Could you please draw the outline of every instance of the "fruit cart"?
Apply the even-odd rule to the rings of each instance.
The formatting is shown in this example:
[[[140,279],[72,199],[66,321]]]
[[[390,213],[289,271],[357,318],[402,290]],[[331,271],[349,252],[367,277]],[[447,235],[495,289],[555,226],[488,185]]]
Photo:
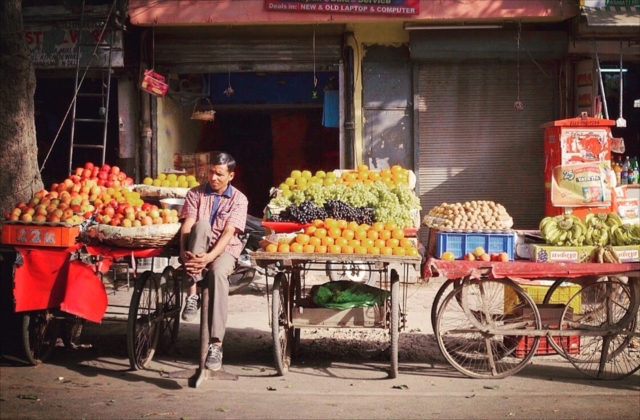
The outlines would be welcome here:
[[[15,312],[22,313],[22,342],[27,361],[34,365],[45,361],[55,346],[58,337],[62,338],[66,347],[72,346],[79,336],[84,321],[100,322],[107,317],[111,320],[124,320],[113,315],[126,315],[127,329],[127,351],[131,367],[136,370],[148,367],[157,347],[164,352],[170,352],[177,339],[181,306],[181,271],[169,265],[170,258],[178,255],[178,250],[170,246],[149,248],[120,248],[101,245],[86,245],[78,243],[66,248],[53,248],[14,246],[17,256],[14,271]],[[105,272],[124,264],[127,274],[133,268],[133,289],[129,305],[123,305],[109,301],[114,294],[108,295],[103,283]],[[150,271],[138,272],[135,261],[142,258],[154,259],[159,258],[166,259],[167,265],[161,273]],[[128,259],[126,263],[119,262]]]
[[[253,266],[276,268],[271,289],[271,314],[270,321],[273,336],[275,365],[279,376],[287,373],[300,341],[300,330],[304,328],[380,328],[389,330],[390,336],[391,363],[389,376],[394,379],[398,373],[398,334],[405,326],[407,292],[406,288],[409,271],[412,266],[419,271],[421,257],[350,254],[286,253],[276,252],[255,252],[250,255]],[[327,269],[325,264],[330,261],[337,266],[358,260],[380,276],[380,288],[389,292],[389,298],[385,300],[381,307],[356,308],[342,310],[312,307],[306,304],[308,289],[305,280],[306,271],[314,270],[314,264],[321,266],[318,270],[325,273]],[[269,270],[267,270],[267,285],[269,285]],[[400,290],[400,284],[403,286],[402,296]]]
[[[575,263],[447,261],[430,258],[425,267],[427,277],[443,276],[448,279],[437,293],[432,306],[432,324],[440,350],[449,363],[461,373],[473,378],[504,378],[521,370],[536,353],[540,342],[544,339],[559,354],[563,356],[580,372],[597,379],[619,379],[630,375],[640,369],[640,322],[638,309],[640,305],[640,263]],[[532,297],[520,286],[537,279],[546,279],[554,281],[539,306]],[[560,305],[548,304],[564,282],[580,285],[579,289]]]

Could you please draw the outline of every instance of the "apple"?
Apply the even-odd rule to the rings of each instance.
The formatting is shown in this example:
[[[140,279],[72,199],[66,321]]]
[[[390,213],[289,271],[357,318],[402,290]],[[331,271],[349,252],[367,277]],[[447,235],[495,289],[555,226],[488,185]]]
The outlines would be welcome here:
[[[82,177],[86,179],[91,177],[92,173],[93,172],[89,169],[84,169],[81,175]]]
[[[91,170],[91,178],[97,178],[97,176],[100,170],[100,168],[94,166]]]
[[[74,212],[72,208],[68,208],[63,211],[63,215],[62,220],[70,218],[74,215]]]
[[[110,165],[109,165],[105,163],[105,164],[102,165],[100,169],[101,171],[105,171],[105,172],[109,173],[111,169]]]
[[[510,261],[509,256],[507,252],[502,252],[499,254],[498,261],[503,262],[508,262]]]
[[[77,176],[82,176],[83,172],[84,172],[84,168],[83,167],[79,167],[75,169],[74,175]]]
[[[101,217],[100,222],[101,223],[105,224],[109,224],[110,223],[112,219],[111,216],[103,214]]]
[[[476,256],[473,253],[469,252],[464,255],[463,259],[469,261],[474,261],[476,260]]]
[[[32,217],[32,215],[28,213],[23,213],[20,217],[20,219],[21,221],[30,222],[33,220]]]
[[[141,224],[145,226],[154,224],[153,223],[153,219],[149,216],[145,216],[141,221]]]
[[[91,162],[87,162],[84,164],[84,168],[87,169],[92,170],[94,168],[94,164]]]
[[[129,186],[133,185],[134,182],[132,178],[130,177],[126,177],[124,181],[122,181],[122,185],[125,186]]]
[[[26,214],[33,216],[35,213],[35,209],[32,207],[28,207],[27,209],[23,211],[23,215]]]
[[[20,216],[12,213],[9,217],[8,221],[9,220],[12,221],[16,221],[20,220]]]
[[[107,180],[109,174],[107,173],[109,172],[103,171],[102,170],[98,172],[98,178],[103,180]]]
[[[120,226],[121,222],[120,219],[114,218],[109,223],[109,225],[114,226]]]
[[[47,222],[54,223],[59,223],[60,221],[60,217],[55,214],[52,213],[47,216]]]
[[[138,227],[142,226],[142,224],[140,220],[135,220],[132,222],[132,226],[134,227]]]
[[[124,227],[132,227],[133,223],[133,221],[129,219],[126,218],[121,221],[121,226]]]
[[[116,176],[119,172],[120,174],[120,168],[117,166],[112,166],[110,171],[112,174],[116,174]]]
[[[14,215],[19,216],[20,216],[23,210],[20,208],[17,207],[13,209],[11,213]]]
[[[479,258],[480,260],[486,262],[490,261],[490,255],[486,253],[482,254],[481,254]]]
[[[483,247],[478,247],[474,249],[473,254],[477,257],[479,257],[486,253]]]
[[[117,179],[122,182],[123,181],[127,178],[127,177],[126,173],[122,172],[118,172],[120,173],[117,173]]]
[[[45,215],[40,214],[33,217],[33,221],[36,223],[43,223],[47,221],[47,216]]]

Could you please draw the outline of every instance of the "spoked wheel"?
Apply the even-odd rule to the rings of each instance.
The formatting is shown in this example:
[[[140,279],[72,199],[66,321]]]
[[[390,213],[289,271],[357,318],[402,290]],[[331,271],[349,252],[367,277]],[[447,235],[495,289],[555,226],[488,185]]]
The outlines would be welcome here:
[[[390,377],[395,379],[398,375],[398,353],[399,327],[400,316],[399,285],[399,276],[396,270],[392,269],[390,273],[391,287],[391,296],[390,301],[391,305],[390,316],[390,357],[391,359],[390,364]]]
[[[22,318],[22,336],[23,346],[28,363],[35,366],[44,362],[50,355],[56,344],[59,329],[57,320],[49,310],[43,310],[39,311],[34,311],[25,313]]]
[[[326,261],[326,272],[331,281],[349,280],[355,282],[362,283],[373,286],[375,285],[375,279],[372,275],[371,265],[368,263],[355,261],[353,262],[344,262]]]
[[[289,292],[289,285],[285,273],[279,273],[275,276],[272,294],[272,330],[275,365],[279,376],[283,376],[288,372],[291,361],[291,356],[294,338],[293,335],[294,329],[290,325],[291,303]]]
[[[162,315],[161,332],[159,337],[160,343],[160,349],[163,354],[171,354],[177,341],[180,322],[181,304],[181,288],[182,284],[175,269],[169,265],[164,270],[160,276],[160,284],[162,292]]]
[[[527,330],[537,329],[541,328],[540,316],[532,299],[515,283],[502,279],[487,279],[478,281],[466,281],[447,295],[437,316],[437,341],[442,353],[452,366],[465,375],[476,378],[504,378],[521,370],[536,353],[540,337],[533,338],[532,346],[524,350],[524,354],[519,355],[514,351]],[[510,289],[511,296],[517,296],[510,307],[505,308],[504,298],[505,292]],[[523,330],[521,334],[514,330]]]
[[[150,271],[146,271],[136,280],[130,306],[127,328],[127,347],[130,364],[132,369],[137,370],[149,367],[154,354],[160,333],[163,319],[162,310],[162,294],[157,276]]]
[[[594,332],[607,329],[615,331],[605,335],[586,335],[580,336],[579,354],[572,354],[565,341],[562,341],[563,350],[571,364],[581,372],[593,378],[606,380],[619,379],[629,376],[640,368],[640,354],[635,344],[640,336],[640,331],[638,325],[638,314],[630,314],[630,309],[634,307],[636,297],[629,286],[619,281],[605,281],[588,285],[571,298],[563,313],[559,329],[574,329]],[[580,309],[579,313],[574,313],[572,307],[579,303]]]
[[[446,280],[437,292],[432,303],[431,312],[431,324],[435,335],[437,335],[437,316],[443,300],[447,295],[452,290],[456,288],[460,285],[460,280]]]

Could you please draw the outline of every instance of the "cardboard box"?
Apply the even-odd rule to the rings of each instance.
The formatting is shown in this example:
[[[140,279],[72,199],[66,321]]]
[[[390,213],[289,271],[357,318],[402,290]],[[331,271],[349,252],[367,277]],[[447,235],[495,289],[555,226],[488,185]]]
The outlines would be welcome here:
[[[2,227],[2,244],[29,246],[60,247],[68,247],[74,245],[81,229],[77,226],[69,226],[62,224],[38,224],[16,223],[14,224],[4,224]]]
[[[592,254],[596,247],[592,246],[572,247],[562,247],[546,245],[531,244],[531,259],[536,262],[569,262],[573,263],[592,262]]]
[[[165,77],[151,70],[145,70],[143,77],[140,84],[140,88],[145,91],[155,96],[161,97],[165,96],[168,89],[168,85],[165,81]]]
[[[632,262],[640,262],[640,245],[631,245],[627,246],[615,246],[613,247],[618,257],[623,263]]]

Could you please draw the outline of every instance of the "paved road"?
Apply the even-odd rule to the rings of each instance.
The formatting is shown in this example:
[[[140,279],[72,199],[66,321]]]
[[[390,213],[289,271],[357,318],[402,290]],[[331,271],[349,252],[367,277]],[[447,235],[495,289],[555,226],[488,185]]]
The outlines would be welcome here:
[[[240,376],[237,381],[210,380],[196,389],[188,387],[187,380],[166,378],[163,373],[195,367],[198,349],[198,323],[181,324],[180,339],[173,357],[157,355],[147,371],[130,371],[126,352],[125,327],[123,323],[109,322],[87,325],[81,342],[92,346],[73,350],[57,349],[48,363],[36,367],[26,366],[16,361],[17,350],[5,345],[5,357],[0,360],[0,419],[36,418],[137,419],[256,418],[304,418],[315,419],[338,418],[400,419],[421,418],[513,418],[586,419],[595,418],[640,419],[640,373],[620,381],[595,381],[583,376],[564,360],[556,356],[538,357],[519,374],[502,380],[476,380],[463,377],[448,366],[437,350],[428,319],[430,303],[440,283],[416,284],[408,287],[408,327],[400,339],[400,376],[395,379],[387,379],[388,352],[385,333],[378,330],[340,330],[337,335],[328,334],[331,330],[304,330],[299,356],[286,376],[277,377],[273,365],[264,283],[260,281],[246,294],[231,297],[228,334],[225,341],[224,367],[226,372]],[[117,299],[127,299],[122,291]]]

